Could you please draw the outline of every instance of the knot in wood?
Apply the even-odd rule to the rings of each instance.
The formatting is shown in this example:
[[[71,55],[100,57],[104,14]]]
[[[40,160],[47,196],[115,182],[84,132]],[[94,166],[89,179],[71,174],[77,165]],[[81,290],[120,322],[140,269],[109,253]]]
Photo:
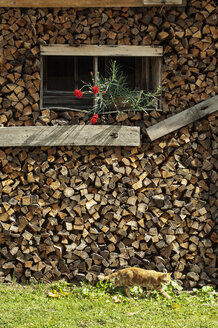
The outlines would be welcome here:
[[[118,138],[118,133],[116,132],[109,135],[113,138]]]

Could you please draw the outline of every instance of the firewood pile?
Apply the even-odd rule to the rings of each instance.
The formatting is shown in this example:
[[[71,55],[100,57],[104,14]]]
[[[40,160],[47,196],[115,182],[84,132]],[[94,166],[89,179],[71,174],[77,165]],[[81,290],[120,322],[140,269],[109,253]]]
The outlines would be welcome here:
[[[163,112],[135,113],[124,114],[117,120],[112,116],[104,116],[102,124],[140,125],[142,134],[142,144],[141,148],[121,147],[56,147],[0,148],[0,281],[9,282],[14,278],[20,281],[49,280],[66,278],[71,281],[85,279],[92,281],[94,274],[110,272],[115,269],[130,266],[138,266],[149,269],[173,271],[174,278],[180,279],[186,288],[208,284],[216,285],[216,245],[218,239],[217,222],[217,113],[190,125],[151,143],[146,135],[146,127],[216,94],[216,68],[217,60],[215,56],[217,38],[215,1],[189,1],[186,7],[174,8],[68,9],[0,9],[0,126],[86,124],[90,122],[90,117],[83,113],[65,112],[55,112],[49,109],[40,110],[40,57],[39,44],[61,44],[164,45],[163,70]]]
[[[121,147],[59,147],[7,148],[0,151],[1,168],[0,176],[1,180],[0,191],[2,202],[0,206],[0,280],[11,281],[14,277],[19,281],[44,279],[48,280],[64,278],[71,280],[85,278],[91,281],[93,277],[92,273],[109,272],[114,269],[131,265],[160,270],[174,271],[174,278],[181,279],[187,288],[208,283],[215,284],[216,266],[215,244],[218,236],[216,229],[217,211],[217,140],[215,136],[217,120],[215,113],[206,118],[152,143],[144,142],[141,148]],[[150,114],[150,121],[154,120]]]

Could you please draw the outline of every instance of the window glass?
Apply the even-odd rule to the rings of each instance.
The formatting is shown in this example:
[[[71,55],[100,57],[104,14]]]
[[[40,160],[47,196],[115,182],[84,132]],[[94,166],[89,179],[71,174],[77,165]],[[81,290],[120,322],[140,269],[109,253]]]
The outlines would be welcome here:
[[[81,88],[83,84],[82,81],[88,83],[92,81],[91,78],[91,74],[89,73],[93,72],[93,57],[91,56],[79,56],[77,57],[76,57],[78,61],[78,82],[77,84],[78,88]]]
[[[47,56],[45,60],[46,60],[46,64],[47,72],[45,81],[47,82],[47,90],[50,91],[54,90],[61,91],[69,91],[73,89],[74,87],[74,57],[70,56]]]
[[[71,91],[77,88],[82,88],[82,81],[91,82],[91,77],[90,72],[93,70],[92,57],[82,56],[78,57],[70,56],[46,56],[46,65],[47,69],[45,82],[46,81],[48,91]]]

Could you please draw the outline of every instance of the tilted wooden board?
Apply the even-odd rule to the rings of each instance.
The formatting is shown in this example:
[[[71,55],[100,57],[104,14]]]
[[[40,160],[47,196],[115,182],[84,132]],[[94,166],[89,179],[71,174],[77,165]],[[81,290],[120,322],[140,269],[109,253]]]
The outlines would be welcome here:
[[[150,127],[146,129],[146,131],[151,141],[155,140],[161,137],[185,126],[193,122],[202,118],[207,115],[212,113],[218,110],[218,95],[217,95],[196,105],[181,112],[177,114]]]
[[[53,7],[109,7],[140,7],[147,6],[178,5],[182,5],[182,0],[165,0],[165,3],[161,0],[79,0],[81,1],[75,0],[0,0],[0,7],[32,7],[39,8],[48,7],[46,8]]]
[[[12,127],[0,127],[0,147],[30,146],[58,146],[73,145],[86,146],[90,145],[99,146],[140,146],[140,128],[138,127],[125,126],[91,125],[86,125],[82,126],[78,125],[73,125],[71,126],[34,126]]]

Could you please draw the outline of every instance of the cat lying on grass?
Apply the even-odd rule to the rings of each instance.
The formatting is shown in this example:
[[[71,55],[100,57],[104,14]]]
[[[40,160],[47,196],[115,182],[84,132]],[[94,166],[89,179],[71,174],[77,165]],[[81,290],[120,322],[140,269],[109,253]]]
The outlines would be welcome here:
[[[150,295],[151,289],[154,289],[161,293],[165,298],[170,299],[170,296],[161,288],[161,283],[169,285],[171,281],[171,273],[163,273],[152,270],[147,270],[135,267],[130,267],[115,272],[107,276],[99,276],[99,280],[103,281],[104,280],[109,280],[114,283],[114,287],[120,286],[124,286],[124,289],[127,296],[130,297],[130,293],[129,291],[130,287],[136,285],[148,288],[148,296]]]

